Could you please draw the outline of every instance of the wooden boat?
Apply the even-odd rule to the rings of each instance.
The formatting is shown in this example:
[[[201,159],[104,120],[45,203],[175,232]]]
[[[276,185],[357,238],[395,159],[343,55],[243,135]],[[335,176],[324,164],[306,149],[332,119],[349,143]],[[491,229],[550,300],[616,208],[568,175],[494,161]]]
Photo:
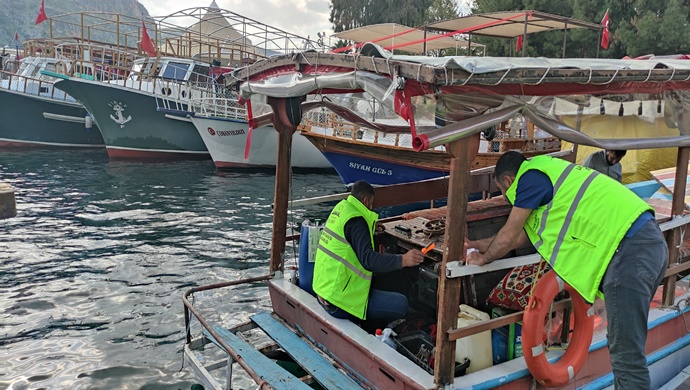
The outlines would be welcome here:
[[[435,389],[524,389],[544,387],[534,380],[524,359],[517,358],[465,374],[456,371],[456,341],[522,321],[523,311],[457,328],[459,303],[480,308],[489,289],[512,267],[540,262],[539,255],[519,251],[486,266],[464,265],[464,239],[486,237],[501,228],[510,207],[499,199],[467,203],[468,193],[490,188],[491,178],[484,181],[470,175],[470,163],[476,157],[480,132],[520,113],[552,136],[577,144],[616,149],[679,148],[670,212],[656,214],[670,249],[669,267],[659,293],[659,304],[650,310],[646,350],[653,388],[683,380],[675,377],[690,365],[690,337],[686,324],[689,294],[686,280],[677,280],[690,267],[683,237],[690,219],[683,210],[690,153],[690,128],[682,116],[690,106],[684,91],[690,89],[690,62],[677,60],[624,60],[517,58],[452,58],[442,65],[430,57],[392,56],[372,45],[355,56],[313,52],[272,58],[235,71],[233,85],[246,100],[256,93],[266,97],[275,113],[256,119],[257,124],[273,122],[279,141],[270,260],[267,275],[190,289],[184,295],[186,340],[185,358],[207,388],[232,388],[239,367],[261,388],[304,388],[315,381],[324,388]],[[445,228],[441,236],[418,235],[414,228],[423,216],[390,220],[382,236],[392,241],[391,248],[419,248],[431,241],[437,245],[419,271],[437,282],[423,301],[438,305],[431,316],[436,326],[433,369],[413,362],[417,354],[409,357],[393,349],[353,323],[329,316],[312,295],[291,281],[292,273],[285,263],[290,183],[290,141],[301,120],[300,112],[315,108],[302,97],[325,90],[341,93],[367,91],[408,121],[414,149],[420,151],[444,145],[450,156],[449,178],[421,183],[410,183],[377,189],[375,207],[446,197],[449,205],[441,211],[427,211],[427,217],[445,215]],[[604,128],[595,136],[588,136],[589,117],[599,114],[594,103],[621,98],[635,102],[641,109],[667,121],[674,134],[662,137],[609,139]],[[496,100],[491,108],[434,130],[416,134],[408,98],[430,91],[441,91],[437,98],[454,98],[470,106],[477,100],[476,92]],[[594,334],[584,366],[564,388],[602,389],[613,384],[604,330]],[[230,299],[221,298],[228,312],[215,306],[224,292],[232,296],[243,292],[238,286],[267,287],[272,302],[266,313],[248,313],[245,305],[233,310]],[[304,371],[293,376],[275,364],[286,357]],[[351,123],[367,123],[352,110],[330,106]],[[560,358],[564,351],[552,348],[545,354],[551,362]],[[556,302],[554,311],[569,308],[568,300]],[[396,93],[383,94],[389,85]],[[392,130],[379,124],[378,131]],[[279,71],[285,78],[272,77]]]
[[[413,149],[411,136],[407,134],[387,134],[348,122],[334,114],[312,111],[306,114],[300,126],[300,134],[308,139],[328,160],[348,187],[358,180],[365,180],[376,186],[398,184],[432,179],[448,175],[451,159],[443,145],[420,153]],[[502,153],[508,150],[519,150],[527,157],[560,151],[560,141],[555,137],[534,138],[534,124],[529,124],[530,131],[525,131],[525,138],[522,137],[522,130],[514,137],[510,137],[510,131],[506,129],[507,122],[503,122],[497,129],[493,129],[493,137],[489,140],[482,138],[479,152],[471,164],[471,170],[493,166]],[[386,123],[386,119],[378,119],[376,123]],[[434,126],[427,126],[430,130]]]

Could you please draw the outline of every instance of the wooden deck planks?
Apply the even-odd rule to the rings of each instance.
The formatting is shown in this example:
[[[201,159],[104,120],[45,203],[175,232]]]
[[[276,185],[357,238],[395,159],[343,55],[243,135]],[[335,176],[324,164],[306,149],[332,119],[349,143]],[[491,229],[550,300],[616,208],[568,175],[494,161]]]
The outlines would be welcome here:
[[[274,318],[267,311],[253,316],[250,318],[277,343],[306,371],[310,373],[314,379],[326,389],[357,390],[362,390],[352,379],[337,369],[326,359],[317,352],[297,335]]]
[[[299,379],[282,368],[275,362],[259,352],[253,347],[229,331],[217,325],[212,328],[228,345],[234,349],[237,354],[241,356],[254,371],[273,388],[279,390],[309,390],[311,388]],[[213,342],[220,347],[214,337],[205,331],[207,337]]]

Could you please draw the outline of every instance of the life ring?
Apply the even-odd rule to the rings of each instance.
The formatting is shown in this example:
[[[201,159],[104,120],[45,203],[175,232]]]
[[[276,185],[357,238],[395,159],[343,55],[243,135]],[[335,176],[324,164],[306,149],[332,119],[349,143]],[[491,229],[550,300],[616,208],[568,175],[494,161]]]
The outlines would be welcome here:
[[[580,294],[556,275],[554,271],[550,271],[540,278],[530,298],[523,317],[522,337],[523,347],[523,354],[529,370],[533,377],[541,384],[548,387],[562,386],[571,381],[584,364],[587,357],[593,334],[594,317],[587,315],[590,305],[586,303]],[[552,364],[548,362],[543,344],[544,336],[544,319],[548,314],[552,302],[558,294],[565,289],[569,293],[572,302],[574,315],[574,325],[573,334],[567,349],[561,358],[556,362]]]

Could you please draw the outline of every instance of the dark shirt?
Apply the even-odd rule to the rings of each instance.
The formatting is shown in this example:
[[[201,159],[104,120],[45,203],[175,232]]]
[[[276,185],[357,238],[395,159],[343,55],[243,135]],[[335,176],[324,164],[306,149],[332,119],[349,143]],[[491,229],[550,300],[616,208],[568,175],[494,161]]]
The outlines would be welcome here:
[[[356,217],[349,220],[344,227],[345,238],[353,249],[359,261],[364,268],[375,273],[384,273],[402,269],[402,255],[394,254],[384,254],[377,252],[372,249],[370,234],[366,221],[363,217]]]
[[[534,210],[549,203],[553,197],[553,186],[548,176],[544,173],[535,169],[525,172],[519,179],[514,206]],[[646,211],[635,220],[625,235],[626,238],[630,238],[649,220],[655,218],[651,212]]]

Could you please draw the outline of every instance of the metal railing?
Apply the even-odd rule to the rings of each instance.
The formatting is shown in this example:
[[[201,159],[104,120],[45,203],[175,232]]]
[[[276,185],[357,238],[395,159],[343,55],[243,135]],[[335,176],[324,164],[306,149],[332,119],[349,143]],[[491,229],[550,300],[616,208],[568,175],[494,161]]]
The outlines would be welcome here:
[[[60,101],[75,102],[74,98],[62,91],[54,88],[54,81],[50,80],[45,80],[37,78],[23,76],[8,72],[2,71],[2,75],[0,83],[0,89],[36,96],[52,99]]]

